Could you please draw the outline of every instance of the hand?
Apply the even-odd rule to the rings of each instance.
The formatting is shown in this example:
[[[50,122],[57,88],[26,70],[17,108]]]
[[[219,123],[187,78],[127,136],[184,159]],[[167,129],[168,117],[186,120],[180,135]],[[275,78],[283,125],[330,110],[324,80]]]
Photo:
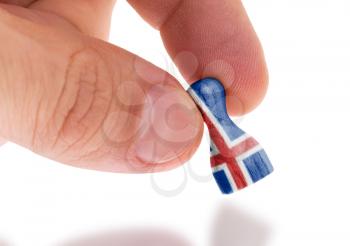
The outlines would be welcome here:
[[[202,119],[192,100],[174,77],[131,53],[106,42],[114,0],[0,0],[0,136],[54,160],[79,167],[118,172],[142,172],[166,170],[177,166],[189,159],[201,141],[203,126]],[[235,115],[247,113],[259,104],[267,89],[267,73],[262,49],[240,1],[236,0],[213,1],[209,0],[129,0],[129,2],[145,20],[160,31],[165,46],[186,80],[190,83],[204,77],[216,77],[224,83],[228,98],[227,103],[230,114]]]

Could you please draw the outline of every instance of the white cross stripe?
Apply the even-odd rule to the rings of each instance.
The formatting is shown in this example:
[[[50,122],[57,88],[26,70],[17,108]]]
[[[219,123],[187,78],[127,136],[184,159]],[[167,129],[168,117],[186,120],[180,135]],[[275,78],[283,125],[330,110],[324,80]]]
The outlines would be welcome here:
[[[210,155],[211,157],[216,155],[219,154],[219,151],[212,139],[211,138],[210,143],[211,150]]]
[[[229,170],[228,171],[227,163],[222,163],[224,164],[221,164],[212,168],[213,173],[220,171],[224,171],[227,178],[233,190],[233,191],[237,191],[238,189],[236,184]]]
[[[250,185],[254,183],[245,164],[244,163],[244,159],[245,159],[254,154],[262,150],[262,146],[258,145],[253,148],[243,153],[237,157],[235,158],[242,173],[246,181],[247,185]],[[218,171],[224,170],[225,173],[230,183],[234,189],[237,189],[237,186],[229,170],[228,171],[227,163],[224,163],[219,165],[212,168],[213,173],[217,172]]]
[[[231,141],[225,131],[210,110],[200,98],[193,89],[190,88],[188,91],[189,94],[193,97],[195,101],[205,113],[213,124],[214,124],[217,129],[224,140],[226,144],[229,148],[231,148],[239,144],[244,141],[250,137],[249,135],[245,133],[245,134]]]
[[[250,135],[249,134],[245,134],[241,136],[236,139],[234,139],[234,140],[230,142],[229,148],[231,148],[237,145],[238,145],[249,138],[250,138]]]
[[[253,182],[249,173],[243,161],[244,160],[237,160],[238,166],[239,166],[242,173],[244,177],[247,184],[247,186],[253,184]]]
[[[242,160],[262,150],[263,149],[261,145],[256,145],[256,146],[243,153],[237,157],[237,160]]]

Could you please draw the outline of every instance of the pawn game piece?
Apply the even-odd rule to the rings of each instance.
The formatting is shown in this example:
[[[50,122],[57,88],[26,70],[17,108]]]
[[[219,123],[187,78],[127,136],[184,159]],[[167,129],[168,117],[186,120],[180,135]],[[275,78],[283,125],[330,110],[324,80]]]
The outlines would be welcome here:
[[[210,159],[213,175],[222,193],[227,194],[232,193],[260,180],[272,172],[273,168],[264,150],[256,140],[237,127],[230,118],[227,112],[226,105],[226,97],[225,90],[221,83],[217,80],[212,78],[207,78],[198,81],[191,85],[188,92],[194,100],[202,114],[204,120],[208,127],[210,138]]]

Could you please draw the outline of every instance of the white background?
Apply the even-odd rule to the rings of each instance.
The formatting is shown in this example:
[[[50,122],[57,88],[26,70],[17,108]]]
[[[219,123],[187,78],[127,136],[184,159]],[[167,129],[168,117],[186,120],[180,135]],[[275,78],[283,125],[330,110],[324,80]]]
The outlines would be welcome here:
[[[185,189],[177,196],[165,197],[155,191],[150,182],[151,175],[130,175],[98,172],[78,169],[50,161],[12,144],[7,144],[0,149],[0,245],[31,245],[35,246],[48,245],[95,245],[151,246],[166,245],[186,246],[190,245],[227,246],[350,245],[350,178],[349,144],[350,68],[350,4],[344,0],[246,0],[245,5],[264,47],[270,72],[270,87],[266,99],[259,108],[239,121],[239,125],[262,143],[269,154],[276,171],[263,181],[241,192],[225,197],[220,194],[213,180],[200,182],[188,171],[190,166],[195,174],[203,176],[210,174],[207,139],[203,140],[202,145],[191,161],[182,168],[153,176],[159,187],[172,190],[181,184],[185,173],[187,178]],[[158,33],[142,21],[124,0],[119,0],[114,13],[111,37],[112,42],[138,54],[170,72],[181,79],[166,55]]]

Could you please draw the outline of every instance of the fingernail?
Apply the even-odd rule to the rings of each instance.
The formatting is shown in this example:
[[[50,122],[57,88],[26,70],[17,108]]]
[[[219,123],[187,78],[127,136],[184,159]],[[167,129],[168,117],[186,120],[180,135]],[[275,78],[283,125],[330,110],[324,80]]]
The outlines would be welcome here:
[[[142,123],[146,126],[147,130],[138,140],[135,146],[135,154],[138,159],[145,163],[159,164],[173,161],[179,158],[186,152],[192,149],[202,128],[202,123],[201,118],[193,102],[187,94],[178,88],[164,86],[155,86],[150,89],[148,95],[151,102],[148,106],[152,109],[144,111],[148,114],[144,115]]]

